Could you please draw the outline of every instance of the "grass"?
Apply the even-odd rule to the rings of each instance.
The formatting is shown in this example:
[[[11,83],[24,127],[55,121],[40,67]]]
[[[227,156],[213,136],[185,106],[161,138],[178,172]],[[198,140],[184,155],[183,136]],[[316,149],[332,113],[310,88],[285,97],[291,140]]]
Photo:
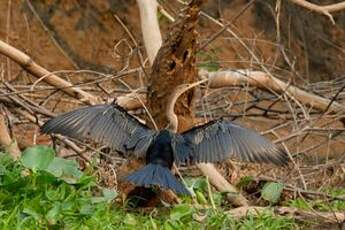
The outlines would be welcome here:
[[[221,193],[214,193],[212,198],[217,207],[215,210],[210,207],[204,179],[190,180],[194,189],[199,195],[197,201],[193,203],[190,198],[185,198],[183,203],[175,206],[156,208],[148,213],[138,209],[129,209],[125,205],[114,202],[117,192],[98,186],[95,177],[91,176],[92,170],[80,172],[75,163],[50,155],[44,159],[37,158],[37,151],[42,152],[46,151],[51,152],[49,148],[40,146],[26,152],[20,161],[14,161],[6,154],[0,153],[0,229],[137,229],[139,226],[143,229],[267,229],[296,229],[298,226],[292,218],[274,217],[268,213],[255,217],[251,216],[237,221],[225,214],[224,210],[230,208],[223,204]]]

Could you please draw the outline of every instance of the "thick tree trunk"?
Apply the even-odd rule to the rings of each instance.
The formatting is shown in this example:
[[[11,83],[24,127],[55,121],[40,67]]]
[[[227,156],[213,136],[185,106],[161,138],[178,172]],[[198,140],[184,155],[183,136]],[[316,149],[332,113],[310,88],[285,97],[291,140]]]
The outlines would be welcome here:
[[[165,111],[170,97],[170,95],[174,88],[184,83],[191,83],[197,81],[197,72],[195,67],[197,42],[197,34],[195,27],[198,19],[199,9],[204,0],[193,0],[184,15],[177,20],[170,28],[170,32],[167,36],[155,59],[152,69],[151,77],[148,89],[148,94],[147,103],[154,119],[159,129],[166,127],[168,123],[166,115],[163,111]],[[175,106],[175,112],[178,117],[179,123],[178,131],[182,131],[190,128],[193,124],[192,102],[194,93],[194,90],[190,90],[179,98]]]

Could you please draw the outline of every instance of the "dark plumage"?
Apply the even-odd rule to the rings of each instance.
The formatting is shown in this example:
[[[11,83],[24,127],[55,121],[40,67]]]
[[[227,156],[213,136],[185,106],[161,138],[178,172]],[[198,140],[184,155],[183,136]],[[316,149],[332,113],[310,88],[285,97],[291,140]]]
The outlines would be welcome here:
[[[216,120],[200,126],[195,127],[181,134],[174,133],[169,130],[154,131],[141,123],[122,108],[116,105],[97,105],[79,109],[66,113],[60,115],[50,120],[43,125],[42,130],[45,133],[56,133],[79,139],[89,138],[107,145],[129,157],[133,154],[138,158],[145,158],[147,164],[144,168],[129,175],[126,179],[139,186],[146,186],[157,185],[163,188],[170,189],[180,194],[189,194],[188,190],[171,174],[170,170],[174,162],[177,164],[192,164],[206,162],[217,162],[232,158],[236,158],[243,161],[256,162],[273,163],[277,165],[284,165],[288,163],[288,158],[286,153],[268,140],[256,132],[229,121],[222,119]]]

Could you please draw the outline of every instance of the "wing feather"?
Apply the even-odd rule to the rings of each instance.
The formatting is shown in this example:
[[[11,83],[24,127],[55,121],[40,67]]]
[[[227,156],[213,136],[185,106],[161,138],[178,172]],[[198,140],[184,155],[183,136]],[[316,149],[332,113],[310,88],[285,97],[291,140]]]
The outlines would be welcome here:
[[[146,152],[154,136],[155,132],[141,123],[134,117],[129,114],[122,108],[113,104],[102,104],[78,109],[60,115],[46,122],[41,128],[42,132],[49,134],[55,133],[78,139],[88,138],[106,145],[114,149],[123,153],[134,151],[137,157],[142,157]],[[139,142],[140,146],[136,146]]]
[[[175,152],[177,164],[185,164],[207,162],[217,162],[231,158],[236,158],[243,161],[256,162],[273,163],[277,165],[284,165],[288,163],[288,158],[286,152],[279,148],[270,141],[255,131],[241,126],[235,123],[223,119],[219,119],[200,126],[196,127],[181,134],[183,138],[177,139],[175,145],[180,146],[182,142],[189,147],[183,151],[178,151],[182,149],[182,148],[177,147]]]

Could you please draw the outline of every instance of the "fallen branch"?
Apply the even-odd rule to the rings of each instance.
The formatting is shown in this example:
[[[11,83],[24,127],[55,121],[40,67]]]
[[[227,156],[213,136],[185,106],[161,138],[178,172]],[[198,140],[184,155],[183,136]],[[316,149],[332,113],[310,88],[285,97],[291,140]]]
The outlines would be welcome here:
[[[143,106],[143,103],[146,103],[146,96],[145,94],[141,94],[134,92],[121,96],[117,97],[116,102],[119,105],[127,110],[133,110],[144,107]]]
[[[307,105],[317,110],[321,111],[325,111],[327,110],[332,113],[336,113],[345,109],[345,106],[334,101],[328,109],[328,107],[332,101],[330,100],[302,90],[297,87],[290,85],[276,78],[274,78],[261,71],[239,70],[234,71],[232,70],[212,72],[208,72],[202,69],[199,73],[201,76],[209,78],[209,88],[218,88],[230,86],[241,86],[245,85],[254,86],[261,89],[266,90],[273,91],[280,94],[289,93],[289,95],[293,97],[304,105]]]
[[[335,22],[333,17],[331,14],[331,13],[343,10],[345,9],[345,1],[333,4],[325,5],[321,6],[304,0],[289,0],[292,2],[298,5],[315,12],[326,15],[330,19],[333,24],[335,24]]]
[[[198,169],[205,175],[207,176],[210,182],[217,190],[222,192],[227,193],[227,198],[233,205],[238,206],[247,206],[249,205],[248,201],[244,196],[239,193],[237,189],[228,182],[216,169],[213,164],[207,163],[199,163],[201,164],[197,164]]]
[[[312,93],[305,91],[294,86],[272,77],[260,71],[240,70],[232,70],[212,72],[208,72],[203,69],[199,71],[199,76],[203,78],[210,78],[208,86],[213,89],[218,88],[234,86],[241,86],[245,85],[252,86],[268,91],[272,90],[277,93],[281,94],[286,91],[304,105],[307,105],[322,112],[327,111],[332,113],[336,113],[345,109],[345,106],[329,99],[321,97]],[[118,97],[119,104],[131,110],[137,109],[142,107],[142,105],[135,95],[132,93]],[[139,93],[139,96],[142,101],[146,101],[145,95]]]
[[[56,87],[58,89],[60,89],[71,96],[80,99],[80,100],[89,104],[97,104],[98,98],[84,91],[77,87],[73,87],[73,86],[70,82],[66,81],[55,75],[51,73],[47,70],[33,61],[29,56],[19,50],[8,44],[0,40],[0,53],[8,57],[14,61],[21,66],[35,77],[39,78],[44,77],[42,80],[49,84]]]
[[[328,212],[308,211],[290,207],[265,207],[250,206],[246,207],[241,207],[233,209],[225,213],[236,219],[239,219],[248,216],[248,215],[257,216],[261,215],[265,213],[270,213],[274,215],[285,216],[291,217],[298,220],[303,221],[310,221],[320,223],[333,223],[340,224],[345,221],[345,213],[339,212]]]

